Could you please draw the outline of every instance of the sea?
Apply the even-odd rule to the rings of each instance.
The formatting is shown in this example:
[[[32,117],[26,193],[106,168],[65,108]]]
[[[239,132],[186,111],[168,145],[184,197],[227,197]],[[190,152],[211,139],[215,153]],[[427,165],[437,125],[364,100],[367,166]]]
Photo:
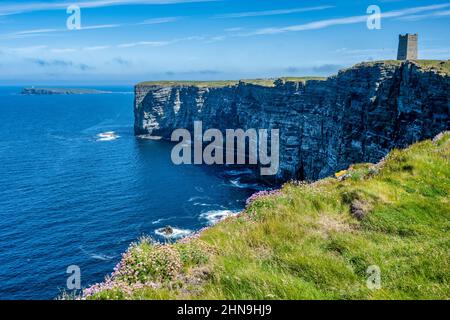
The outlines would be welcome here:
[[[22,87],[0,87],[0,299],[55,299],[65,292],[70,294],[67,281],[75,267],[80,269],[81,288],[101,281],[110,273],[130,244],[143,236],[149,236],[160,242],[174,241],[195,232],[243,209],[247,197],[265,187],[254,181],[252,171],[241,167],[215,167],[203,165],[174,165],[170,156],[174,142],[135,136],[133,130],[133,86],[98,87],[92,88],[112,92],[107,94],[63,95],[20,95]],[[169,237],[161,230],[170,225],[174,231]]]

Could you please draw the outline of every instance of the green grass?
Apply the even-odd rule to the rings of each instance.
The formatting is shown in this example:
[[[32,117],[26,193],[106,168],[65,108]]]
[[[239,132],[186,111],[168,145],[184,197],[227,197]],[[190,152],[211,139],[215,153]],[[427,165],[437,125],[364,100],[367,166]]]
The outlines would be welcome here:
[[[326,77],[283,77],[281,78],[255,79],[233,80],[211,81],[151,81],[142,82],[137,85],[140,86],[185,86],[206,87],[217,88],[221,87],[234,86],[239,84],[239,82],[256,85],[270,87],[274,86],[276,80],[280,79],[285,82],[305,82],[311,80],[326,80]]]
[[[257,79],[232,80],[214,81],[187,81],[183,80],[179,81],[148,81],[139,83],[138,86],[192,86],[206,88],[217,88],[235,86],[241,82],[268,87],[273,87],[276,81],[280,80],[284,82],[300,82],[304,83],[311,80],[322,81],[328,79],[325,77],[318,77],[310,76],[308,77],[283,77],[279,78]],[[420,66],[425,71],[434,70],[447,75],[450,75],[450,60],[417,60],[413,61]],[[373,61],[360,63],[348,69],[364,66],[373,66],[379,64],[387,64],[396,66],[400,66],[405,61],[393,60],[386,60],[382,61]]]
[[[308,77],[281,77],[280,79],[286,82],[304,82],[312,80],[321,81],[328,79],[325,77],[310,76]]]
[[[363,164],[354,165],[338,179],[332,177],[312,183],[286,183],[278,193],[255,199],[241,215],[226,220],[203,232],[199,239],[155,248],[147,240],[131,248],[130,252],[140,251],[130,263],[130,267],[144,272],[139,274],[141,282],[149,282],[153,284],[126,291],[120,284],[89,297],[99,299],[450,299],[450,197],[450,134],[446,133],[439,140],[420,142],[404,150],[394,150],[379,165]],[[367,287],[367,267],[377,265],[381,271],[381,288],[373,291]],[[351,212],[357,203],[365,215],[359,219]],[[157,258],[155,251],[168,250],[170,254]],[[175,266],[169,271],[154,272],[160,267]],[[137,278],[126,280],[133,285]]]
[[[450,60],[417,60],[416,62],[425,70],[435,70],[441,73],[443,73],[447,75],[450,75]]]
[[[208,87],[222,87],[238,85],[239,81],[232,80],[214,81],[190,81],[186,80],[186,81],[182,80],[184,81],[148,81],[139,83],[138,86],[185,86]]]
[[[424,71],[428,71],[432,70],[440,72],[438,73],[443,73],[450,76],[450,60],[422,60],[417,60],[412,61],[422,68]],[[377,64],[385,64],[399,66],[405,61],[393,60],[382,60],[384,61],[379,61],[363,62],[356,65],[353,67],[364,66],[373,66]]]

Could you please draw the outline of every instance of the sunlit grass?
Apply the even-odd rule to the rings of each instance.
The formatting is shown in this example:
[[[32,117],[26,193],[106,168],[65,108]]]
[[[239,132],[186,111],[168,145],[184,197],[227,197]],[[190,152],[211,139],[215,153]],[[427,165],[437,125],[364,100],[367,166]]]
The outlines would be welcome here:
[[[178,275],[160,280],[157,288],[140,288],[128,294],[119,288],[102,292],[90,298],[127,299],[444,299],[450,298],[450,205],[449,201],[450,181],[450,134],[446,133],[438,140],[418,143],[404,150],[394,150],[378,165],[363,164],[353,166],[342,176],[325,179],[312,184],[286,183],[279,193],[255,199],[240,216],[228,219],[203,232],[195,246],[183,248],[186,244],[173,244],[182,265]],[[381,270],[381,289],[370,290],[366,284],[367,277],[366,270],[370,265],[377,265]],[[358,218],[351,212],[357,202],[364,216]],[[147,242],[139,246],[145,251],[155,250]],[[148,274],[149,279],[157,279],[154,274]]]
[[[311,80],[326,80],[326,77],[285,77],[281,78],[255,79],[234,80],[212,81],[187,81],[183,80],[179,81],[148,81],[139,83],[138,86],[184,86],[205,87],[218,88],[222,87],[235,86],[241,82],[243,83],[256,85],[260,86],[271,87],[275,86],[275,82],[278,80],[285,82],[305,82]]]
[[[326,80],[326,77],[309,76],[305,77],[284,77],[278,78],[256,79],[232,80],[196,81],[182,80],[178,81],[174,80],[160,81],[148,81],[139,83],[138,86],[189,86],[205,88],[217,88],[235,86],[239,84],[239,82],[267,87],[274,87],[276,82],[280,80],[283,82],[300,82],[304,83],[311,80],[320,81]],[[420,66],[425,71],[435,70],[441,73],[450,74],[450,60],[415,60],[414,62]],[[399,66],[405,61],[393,60],[384,60],[382,61],[377,61],[363,62],[356,65],[353,68],[361,66],[372,66],[380,64]]]

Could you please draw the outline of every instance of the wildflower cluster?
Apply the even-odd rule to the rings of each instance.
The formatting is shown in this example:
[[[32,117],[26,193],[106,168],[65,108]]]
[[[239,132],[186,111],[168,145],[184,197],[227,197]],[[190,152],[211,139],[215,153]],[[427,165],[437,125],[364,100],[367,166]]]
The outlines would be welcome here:
[[[85,299],[95,295],[99,298],[114,299],[123,299],[129,297],[138,290],[147,288],[151,288],[155,289],[159,288],[164,284],[177,279],[183,271],[183,267],[203,264],[207,262],[210,255],[215,253],[212,247],[203,241],[199,240],[198,237],[193,236],[188,239],[183,240],[176,244],[162,244],[153,242],[150,238],[141,238],[140,243],[132,243],[126,252],[122,255],[122,259],[115,267],[113,273],[102,282],[93,285],[83,291],[82,298]]]
[[[111,276],[106,278],[104,282],[95,284],[83,291],[83,299],[101,293],[107,294],[108,292],[117,298],[121,298],[123,294],[130,295],[136,290],[150,287],[155,288],[160,287],[162,282],[174,279],[182,269],[182,264],[179,252],[170,245],[153,243],[147,238],[142,238],[139,244],[133,242],[127,251],[122,255],[122,259],[115,267]]]
[[[105,281],[101,283],[97,283],[88,288],[84,289],[81,299],[88,299],[93,296],[105,299],[124,299],[128,297],[132,296],[132,294],[138,290],[146,288],[150,288],[157,289],[162,285],[155,282],[150,281],[143,283],[139,282],[133,283],[129,283],[125,281],[108,277]]]
[[[118,269],[116,269],[114,275],[116,278],[125,280],[126,282],[133,283],[137,282],[144,283],[148,281],[161,281],[173,279],[180,271],[182,269],[182,265],[179,253],[172,246],[164,244],[157,244],[152,246],[146,246],[142,245],[134,247],[125,254]]]
[[[252,203],[257,200],[270,196],[275,195],[280,195],[281,193],[282,192],[278,189],[274,190],[265,190],[257,192],[250,196],[246,201],[246,205],[247,207]]]

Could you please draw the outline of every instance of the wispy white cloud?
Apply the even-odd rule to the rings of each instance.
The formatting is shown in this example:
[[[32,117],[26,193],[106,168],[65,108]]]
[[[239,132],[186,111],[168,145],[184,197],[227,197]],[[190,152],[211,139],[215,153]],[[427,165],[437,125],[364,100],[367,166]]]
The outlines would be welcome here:
[[[52,60],[38,59],[30,59],[30,63],[31,62],[40,67],[58,69],[64,69],[68,68],[73,69],[84,71],[94,69],[94,67],[83,63],[77,63],[73,61],[67,60],[62,60],[56,59]]]
[[[224,35],[220,35],[218,36],[213,36],[205,40],[205,43],[212,43],[225,40],[228,37]]]
[[[299,25],[278,28],[276,27],[267,28],[263,28],[253,32],[244,35],[262,35],[282,33],[286,32],[310,30],[319,29],[325,28],[331,26],[352,24],[366,21],[368,16],[354,16],[351,17],[335,19],[321,20]]]
[[[56,48],[49,50],[54,53],[67,53],[76,52],[77,50],[73,48]]]
[[[172,40],[156,41],[139,41],[127,43],[115,44],[109,44],[94,46],[77,47],[69,48],[52,48],[46,45],[19,47],[12,48],[10,47],[0,47],[0,51],[11,54],[27,55],[45,52],[50,52],[56,54],[69,53],[81,51],[94,51],[107,50],[112,48],[116,48],[123,49],[136,47],[141,46],[162,47],[174,44],[179,42],[186,41],[206,41],[208,40],[213,41],[213,40],[217,41],[220,39],[214,39],[219,37],[206,38],[202,36],[189,36],[189,37],[170,39]]]
[[[284,27],[279,27],[263,28],[246,34],[242,34],[243,36],[258,35],[276,34],[280,33],[289,32],[310,30],[321,29],[326,28],[332,26],[353,24],[365,22],[367,21],[367,15],[362,15],[360,16],[353,16],[341,18],[321,20],[315,21],[309,23],[303,24]],[[429,11],[442,9],[450,7],[450,2],[445,4],[424,6],[402,9],[400,10],[390,11],[382,13],[382,18],[395,18],[419,13]]]
[[[177,21],[181,19],[181,17],[159,17],[161,18],[156,18],[148,19],[140,23],[137,23],[142,25],[159,24],[168,23]]]
[[[191,36],[180,38],[176,38],[171,40],[159,41],[140,41],[120,44],[115,47],[120,48],[128,48],[140,46],[144,46],[161,47],[175,44],[180,42],[189,41],[209,41],[215,38],[216,37],[209,38],[202,36],[197,36],[199,35],[195,36]],[[215,39],[216,42],[220,39]]]
[[[13,12],[15,11],[1,11],[2,9],[0,4],[0,17],[2,17],[10,15],[18,14],[23,13],[19,11]]]
[[[159,24],[173,22],[179,20],[179,17],[163,17],[161,18],[157,18],[149,19],[139,23],[125,24],[106,24],[100,25],[82,26],[80,30],[93,30],[102,29],[116,28],[120,27],[141,25],[154,24]],[[36,36],[43,35],[51,33],[65,32],[70,31],[67,29],[55,29],[48,28],[44,29],[38,29],[18,31],[9,34],[1,35],[5,38],[18,38]],[[70,30],[72,32],[79,30]]]
[[[424,14],[422,14],[410,15],[397,18],[398,20],[407,21],[417,21],[426,19],[433,18],[445,17],[450,16],[450,10],[445,10],[443,11],[438,11],[430,13]]]
[[[70,5],[75,3],[72,1],[49,2],[35,1],[30,1],[26,3],[6,4],[0,4],[0,16],[5,15],[10,15],[31,12],[37,11],[58,10],[67,8]],[[127,5],[151,5],[172,4],[183,3],[204,2],[217,1],[215,0],[89,0],[84,1],[77,1],[75,4],[82,8],[93,8],[114,6]]]
[[[200,36],[196,35],[198,36],[190,36],[182,38],[176,39],[172,42],[185,41],[191,41],[196,40],[200,41],[205,39],[205,37],[204,36]]]
[[[334,6],[324,5],[325,6],[320,6],[301,8],[281,9],[277,10],[257,11],[248,12],[234,13],[217,15],[212,18],[236,18],[253,17],[264,16],[283,15],[302,12],[306,12],[323,10],[327,9],[334,8]]]
[[[370,54],[375,53],[383,53],[387,52],[391,53],[396,51],[396,49],[392,48],[384,48],[360,49],[353,49],[342,48],[335,50],[336,53],[340,53],[352,55]]]
[[[450,7],[450,3],[443,3],[445,4],[430,5],[426,6],[422,6],[410,8],[407,8],[399,10],[391,11],[384,13],[382,13],[382,17],[385,18],[392,18],[399,17],[407,15],[415,14],[423,12],[437,10],[444,9]]]
[[[83,47],[82,50],[87,51],[96,51],[110,49],[111,47],[107,45],[103,46],[97,46]]]
[[[421,48],[420,50],[420,54],[424,56],[431,56],[435,59],[438,59],[447,60],[450,54],[450,47],[429,47],[427,48]]]
[[[20,55],[33,54],[33,53],[48,49],[48,45],[37,45],[35,46],[15,47],[16,48],[6,47],[0,47],[0,51],[7,54],[14,55]]]
[[[3,35],[3,37],[11,39],[18,38],[34,36],[39,36],[54,33],[68,32],[69,30],[67,29],[54,29],[49,28],[45,29],[39,29],[27,30],[19,31],[8,34]],[[119,24],[104,24],[106,25],[101,25],[81,26],[83,27],[79,30],[93,30],[100,29],[115,28],[123,26]],[[70,30],[70,33],[71,32],[80,31],[78,30]]]
[[[25,47],[13,48],[12,47],[11,52],[16,53],[22,54],[25,53],[25,54],[29,53],[33,53],[38,51],[47,49],[49,47],[46,45],[39,45],[35,46],[29,46]]]
[[[240,27],[235,27],[231,28],[228,28],[223,31],[227,32],[236,32],[244,30],[244,28]]]
[[[139,46],[146,46],[159,47],[168,45],[172,42],[170,41],[140,41],[138,42],[126,43],[117,45],[118,48],[127,48]]]
[[[450,47],[440,47],[438,48],[423,48],[421,49],[421,53],[438,55],[442,55],[442,59],[448,59],[448,56],[450,52]]]
[[[324,63],[316,65],[308,66],[289,66],[282,69],[283,74],[292,75],[297,75],[314,74],[319,75],[326,76],[337,73],[338,69],[339,70],[345,67],[342,64]]]
[[[82,30],[92,30],[99,29],[116,28],[122,26],[121,24],[105,24],[103,25],[82,26],[81,29]]]
[[[380,60],[389,59],[396,55],[397,48],[383,48],[353,49],[342,48],[335,50],[337,58],[345,61],[352,61],[352,63],[357,61],[361,61]]]
[[[29,30],[19,31],[12,34],[13,35],[26,35],[37,34],[44,33],[57,32],[62,30],[60,29],[32,29],[34,30]]]

